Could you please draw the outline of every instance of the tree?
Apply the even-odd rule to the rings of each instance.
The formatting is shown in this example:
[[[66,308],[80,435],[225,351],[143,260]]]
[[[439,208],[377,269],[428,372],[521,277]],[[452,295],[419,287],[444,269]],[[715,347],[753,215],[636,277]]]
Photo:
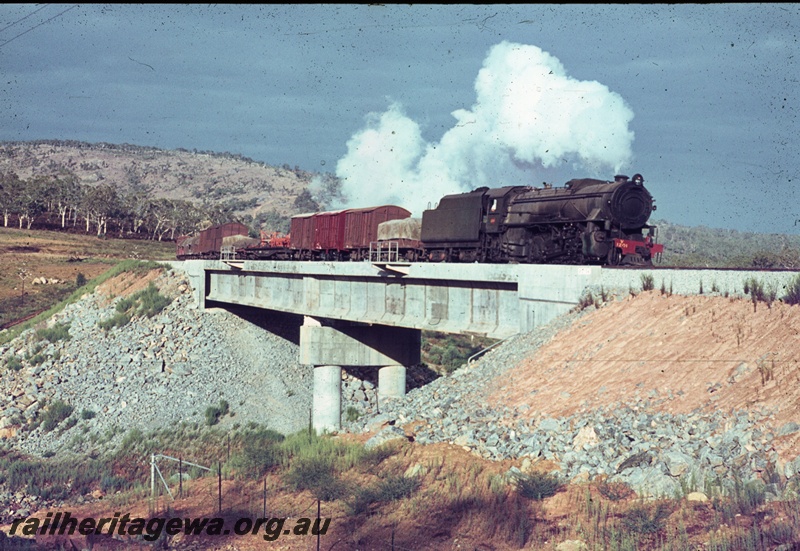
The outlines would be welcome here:
[[[21,193],[21,188],[23,184],[16,173],[12,171],[0,172],[0,209],[2,209],[4,222],[4,227],[8,227],[10,215],[18,212],[18,200]]]
[[[37,217],[46,211],[46,199],[50,182],[48,178],[44,176],[38,176],[21,183],[16,201],[18,212],[19,226],[21,229],[24,221],[29,230]]]
[[[108,220],[119,212],[120,208],[120,201],[115,189],[109,185],[105,184],[101,184],[90,189],[86,194],[83,201],[83,209],[87,217],[87,233],[89,230],[90,218],[94,218],[96,224],[98,237],[107,233],[107,226]]]
[[[50,197],[52,204],[58,212],[61,219],[61,228],[65,228],[66,224],[66,217],[68,212],[78,210],[84,195],[85,191],[75,175],[71,172],[65,172],[53,178]]]
[[[314,199],[311,193],[308,189],[304,189],[295,199],[293,206],[294,206],[295,212],[301,213],[314,212],[318,212],[320,208],[319,204]]]

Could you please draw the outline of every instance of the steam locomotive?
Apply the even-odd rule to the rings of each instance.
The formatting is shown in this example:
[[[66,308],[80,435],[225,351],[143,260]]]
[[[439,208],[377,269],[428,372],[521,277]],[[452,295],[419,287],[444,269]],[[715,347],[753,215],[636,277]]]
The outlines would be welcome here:
[[[646,224],[656,207],[641,175],[637,173],[632,179],[620,174],[611,181],[592,179],[573,179],[560,188],[544,183],[542,187],[512,186],[497,188],[482,187],[470,192],[444,196],[434,209],[425,210],[421,218],[411,218],[410,211],[393,205],[296,215],[292,218],[289,236],[262,234],[260,238],[248,238],[246,225],[235,223],[209,228],[198,235],[178,238],[177,258],[221,258],[292,260],[445,262],[540,263],[621,265],[652,265],[653,259],[659,260],[664,246],[657,243],[657,227]]]

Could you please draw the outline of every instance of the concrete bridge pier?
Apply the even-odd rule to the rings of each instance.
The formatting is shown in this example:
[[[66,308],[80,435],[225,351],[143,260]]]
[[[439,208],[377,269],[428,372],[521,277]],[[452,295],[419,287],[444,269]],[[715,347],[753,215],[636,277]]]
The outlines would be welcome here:
[[[300,330],[300,363],[314,365],[314,377],[312,423],[317,432],[332,431],[341,429],[341,372],[343,366],[378,367],[378,401],[405,396],[406,390],[406,366],[418,364],[420,360],[421,330],[377,325],[370,325],[330,320],[323,321],[306,316]]]
[[[379,368],[378,375],[378,396],[380,401],[387,399],[402,397],[406,394],[406,367],[402,365],[389,365]]]
[[[341,366],[331,365],[320,365],[314,367],[312,421],[316,432],[334,431],[340,429],[341,411],[341,388],[342,370]]]

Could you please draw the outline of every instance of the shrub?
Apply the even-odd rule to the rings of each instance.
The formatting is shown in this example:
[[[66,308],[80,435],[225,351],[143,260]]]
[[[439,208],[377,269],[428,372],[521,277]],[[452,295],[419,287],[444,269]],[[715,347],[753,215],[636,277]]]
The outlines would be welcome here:
[[[132,295],[121,299],[117,302],[116,307],[117,313],[107,320],[97,323],[101,328],[106,330],[116,327],[120,327],[126,325],[134,316],[144,316],[150,318],[161,312],[166,306],[170,304],[171,299],[160,294],[156,286],[151,282],[147,288]]]
[[[787,290],[787,295],[782,299],[788,304],[792,305],[796,305],[800,304],[800,273],[789,283]]]
[[[283,435],[268,429],[263,429],[256,431],[243,433],[243,444],[241,452],[234,455],[231,461],[234,468],[240,471],[246,476],[253,478],[262,477],[271,467],[281,464],[282,453],[277,444],[284,439]]]
[[[168,297],[161,295],[155,285],[151,282],[147,288],[139,293],[137,293],[140,304],[137,314],[145,316],[149,318],[154,316],[162,311],[171,301]]]
[[[648,505],[640,504],[634,505],[623,514],[622,524],[628,530],[637,534],[644,535],[649,535],[656,534],[664,529],[666,520],[672,512],[666,503],[661,502],[653,507]]]
[[[654,277],[650,274],[641,274],[642,291],[650,291],[654,289]]]
[[[78,272],[76,276],[76,287],[80,288],[84,286],[87,282],[85,275],[81,272]]]
[[[598,485],[598,492],[605,498],[611,501],[617,501],[632,497],[635,493],[628,484],[621,482],[603,482]]]
[[[408,478],[401,476],[391,476],[382,480],[375,486],[362,488],[358,490],[347,505],[352,515],[358,515],[366,512],[373,503],[394,501],[408,497],[418,489],[420,485],[420,481],[414,477]]]
[[[18,371],[22,369],[23,365],[19,358],[15,356],[10,356],[6,363],[6,367],[14,371]]]
[[[535,500],[541,500],[554,495],[561,489],[562,483],[558,477],[554,475],[545,473],[532,473],[530,474],[521,476],[517,478],[517,491],[524,497]]]
[[[84,408],[81,412],[81,419],[85,420],[89,420],[95,417],[96,413],[92,410]]]
[[[216,425],[222,417],[229,413],[229,405],[227,401],[223,400],[216,406],[210,406],[205,410],[206,425],[211,426]]]
[[[70,324],[57,323],[49,328],[43,328],[36,331],[35,337],[40,340],[46,340],[52,343],[62,340],[70,340],[71,336],[69,333]]]
[[[325,456],[299,458],[295,460],[286,476],[287,483],[294,489],[299,491],[310,490],[320,501],[331,501],[343,497],[347,492],[346,486],[336,475],[332,458]]]
[[[50,432],[60,423],[68,418],[74,410],[72,406],[60,400],[56,400],[45,409],[42,420],[42,429],[46,432]]]
[[[360,412],[356,407],[352,406],[348,406],[345,411],[346,417],[346,422],[354,422],[358,420],[360,416]]]
[[[110,318],[104,321],[98,322],[98,325],[101,329],[108,330],[115,327],[121,327],[126,325],[130,322],[131,318],[129,314],[122,312],[114,315]]]

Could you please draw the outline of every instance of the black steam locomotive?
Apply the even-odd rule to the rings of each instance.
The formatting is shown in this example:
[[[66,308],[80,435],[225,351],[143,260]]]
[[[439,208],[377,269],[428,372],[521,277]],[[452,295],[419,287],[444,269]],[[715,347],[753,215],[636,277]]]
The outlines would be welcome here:
[[[448,195],[442,198],[435,209],[425,210],[421,219],[410,217],[410,211],[393,205],[297,215],[292,218],[290,234],[286,236],[262,234],[261,238],[248,238],[246,225],[235,223],[210,228],[195,236],[178,238],[177,258],[225,258],[236,259],[460,262],[593,264],[614,265],[651,265],[654,258],[658,259],[664,247],[657,243],[656,227],[646,224],[656,204],[637,173],[632,179],[619,174],[613,182],[594,179],[573,179],[560,188],[545,184],[541,187],[513,186],[492,189],[485,187],[466,193]]]
[[[433,261],[500,262],[584,264],[649,264],[663,252],[663,246],[656,243],[656,228],[646,224],[655,207],[652,196],[645,187],[642,176],[637,174],[631,179],[620,174],[613,182],[591,179],[578,179],[567,182],[564,187],[558,189],[546,184],[541,187],[513,186],[493,189],[481,187],[474,192],[444,196],[435,209],[424,211],[421,223],[421,244],[425,259]]]

